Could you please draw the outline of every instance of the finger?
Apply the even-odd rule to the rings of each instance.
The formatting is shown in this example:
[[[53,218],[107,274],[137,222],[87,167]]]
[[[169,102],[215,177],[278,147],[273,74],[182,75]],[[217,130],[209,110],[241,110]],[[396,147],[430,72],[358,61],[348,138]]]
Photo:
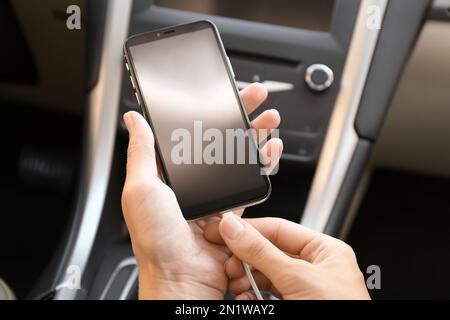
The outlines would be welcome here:
[[[249,279],[245,276],[239,278],[233,279],[229,281],[228,291],[234,294],[238,295],[244,292],[246,292],[252,289]],[[259,290],[262,291],[271,291],[272,285],[269,279],[261,273],[257,271],[252,272],[252,273]]]
[[[265,173],[268,175],[277,173],[278,166],[280,161],[283,150],[283,143],[281,139],[277,138],[272,138],[261,148],[260,152],[261,156],[260,160],[264,168]]]
[[[192,222],[194,223],[203,231],[206,225],[209,224],[216,222],[219,223],[221,218],[219,215],[210,215],[212,216],[207,216],[201,219],[199,219]]]
[[[213,243],[220,245],[224,245],[225,243],[222,238],[219,232],[219,224],[221,219],[222,218],[218,216],[214,216],[213,219],[208,219],[202,226],[203,232],[204,230],[204,235],[205,239]],[[239,208],[232,211],[232,212],[239,217],[243,217],[242,216],[244,212],[245,208]]]
[[[233,255],[232,257],[225,262],[224,266],[225,274],[231,279],[240,278],[244,276],[245,276],[245,271],[242,264],[242,261],[237,258],[237,257]]]
[[[146,120],[137,112],[132,111],[126,113],[124,116],[124,121],[127,127],[129,134],[128,156],[127,161],[127,180],[151,179],[158,176],[154,144],[154,136]]]
[[[232,212],[239,217],[243,217],[242,216],[245,210],[245,208],[239,208],[232,211]]]
[[[253,293],[249,292],[244,292],[244,293],[237,295],[234,300],[256,300],[256,296]]]
[[[228,285],[228,291],[236,295],[238,295],[249,290],[250,290],[251,286],[249,280],[245,277],[239,277],[241,278],[237,278],[229,280]]]
[[[323,235],[296,223],[282,219],[276,218],[257,218],[253,219],[246,219],[244,220],[258,230],[262,235],[283,251],[289,254],[296,256],[309,262],[312,262],[313,257],[310,252],[315,248],[311,245],[309,250],[305,252],[304,249],[310,244],[318,245],[323,243],[327,243],[327,245],[332,245],[332,240],[327,241],[327,236]],[[209,224],[205,227],[205,236],[207,240],[219,244],[223,244],[224,242],[219,230],[220,222],[216,221],[215,223]]]
[[[204,236],[206,240],[215,244],[222,245],[226,244],[225,243],[222,238],[220,234],[219,229],[220,220],[218,221],[213,221],[208,223],[204,225],[203,232],[204,230]]]
[[[280,124],[281,119],[279,113],[276,109],[271,109],[265,111],[252,121],[251,124],[252,128],[256,130],[256,138],[259,144],[263,141],[271,134],[273,130],[277,128]]]
[[[260,291],[267,291],[271,292],[275,296],[279,297],[281,296],[278,290],[274,287],[272,283],[265,275],[258,271],[254,271],[252,274],[257,285]],[[240,277],[242,278],[232,279],[229,283],[228,290],[232,293],[238,295],[253,289],[252,288],[249,280],[246,276]]]
[[[276,247],[253,227],[242,219],[230,213],[224,214],[219,226],[219,230],[221,235],[229,249],[241,260],[248,263],[265,274],[271,279],[275,279],[280,275],[279,270],[283,269],[286,265],[290,263],[292,259]]]
[[[307,253],[311,252],[314,247],[324,243],[329,243],[326,236],[305,227],[297,223],[278,218],[257,218],[255,219],[246,219],[246,222],[253,226],[257,230],[266,238],[278,248],[287,253],[297,256],[302,259],[312,263],[311,256]],[[309,244],[309,248],[306,253],[305,249]]]
[[[253,83],[248,86],[240,92],[240,95],[243,103],[248,114],[252,113],[256,109],[266,100],[268,93],[266,88],[260,83]]]

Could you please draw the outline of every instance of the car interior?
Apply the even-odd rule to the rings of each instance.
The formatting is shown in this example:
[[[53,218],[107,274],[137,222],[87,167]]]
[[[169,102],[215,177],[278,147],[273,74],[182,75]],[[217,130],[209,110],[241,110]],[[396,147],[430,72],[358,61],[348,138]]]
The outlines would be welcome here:
[[[354,248],[363,275],[373,264],[381,269],[381,287],[369,291],[372,299],[449,299],[450,233],[450,39],[450,0],[243,0],[42,0],[38,3],[22,0],[0,1],[0,38],[3,44],[0,53],[0,106],[4,121],[0,129],[4,151],[0,161],[3,172],[0,184],[0,299],[137,300],[137,268],[121,209],[121,195],[125,176],[128,136],[122,117],[129,110],[140,111],[124,64],[123,43],[130,35],[207,18],[216,24],[233,67],[238,88],[242,89],[252,82],[262,82],[270,95],[256,115],[269,108],[277,108],[281,116],[280,136],[285,144],[278,174],[271,176],[273,194],[266,202],[246,209],[245,217],[281,217],[344,240]],[[81,8],[81,28],[70,30],[66,23],[70,4]],[[81,286],[74,290],[69,284],[73,276],[80,278]]]

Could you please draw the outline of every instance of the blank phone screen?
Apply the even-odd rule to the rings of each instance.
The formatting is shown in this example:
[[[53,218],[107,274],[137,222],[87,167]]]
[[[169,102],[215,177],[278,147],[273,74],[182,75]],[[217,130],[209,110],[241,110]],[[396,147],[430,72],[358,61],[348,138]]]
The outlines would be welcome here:
[[[260,164],[250,161],[258,152],[255,143],[246,140],[246,151],[244,164],[237,148],[238,140],[235,136],[231,139],[232,133],[239,129],[243,131],[248,129],[248,123],[243,112],[238,95],[234,87],[218,37],[214,30],[207,22],[203,28],[186,32],[175,32],[170,36],[132,45],[128,48],[137,82],[143,100],[142,105],[152,127],[167,181],[175,194],[185,217],[191,219],[257,200],[264,197],[269,191],[269,182],[267,177],[262,174]]]

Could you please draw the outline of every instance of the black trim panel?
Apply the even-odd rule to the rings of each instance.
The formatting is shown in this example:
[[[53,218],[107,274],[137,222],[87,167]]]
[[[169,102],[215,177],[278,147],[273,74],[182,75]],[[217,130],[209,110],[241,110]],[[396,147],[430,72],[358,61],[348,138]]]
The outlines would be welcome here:
[[[385,18],[369,74],[361,100],[359,110],[355,122],[355,127],[358,134],[361,138],[373,141],[377,138],[401,75],[423,23],[429,4],[429,0],[396,0],[389,2]]]

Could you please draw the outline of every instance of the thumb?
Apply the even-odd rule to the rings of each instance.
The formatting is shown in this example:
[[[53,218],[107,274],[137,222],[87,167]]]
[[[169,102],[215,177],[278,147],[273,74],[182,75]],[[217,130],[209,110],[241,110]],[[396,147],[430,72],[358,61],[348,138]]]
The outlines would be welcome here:
[[[244,220],[232,213],[229,212],[224,214],[219,226],[219,230],[222,237],[228,247],[239,259],[248,263],[267,276],[272,282],[281,273],[279,273],[283,266],[289,263],[290,257],[280,250],[261,234],[252,226]]]

